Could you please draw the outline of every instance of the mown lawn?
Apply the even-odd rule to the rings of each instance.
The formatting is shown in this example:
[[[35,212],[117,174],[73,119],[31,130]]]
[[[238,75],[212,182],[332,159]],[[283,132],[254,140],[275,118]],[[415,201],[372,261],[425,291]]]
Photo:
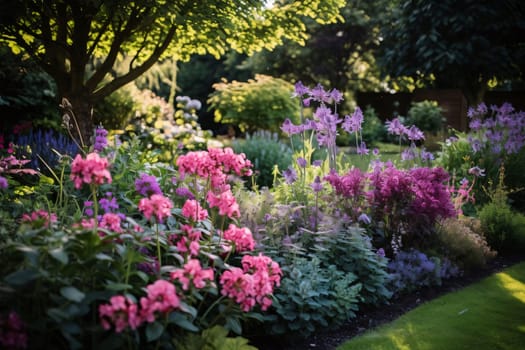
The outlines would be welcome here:
[[[512,350],[525,349],[525,262],[516,265],[457,292],[446,295],[423,305],[415,309],[389,324],[368,332],[341,345],[337,350],[355,350],[362,349],[385,350],[389,349],[410,350],[448,350],[463,349],[484,350],[507,349]]]

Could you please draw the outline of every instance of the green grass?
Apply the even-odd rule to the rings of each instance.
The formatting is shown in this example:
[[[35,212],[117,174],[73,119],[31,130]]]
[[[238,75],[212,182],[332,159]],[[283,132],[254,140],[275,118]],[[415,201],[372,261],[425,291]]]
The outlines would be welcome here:
[[[444,296],[422,305],[389,324],[368,332],[341,345],[337,350],[356,350],[360,349],[385,350],[389,349],[410,350],[440,350],[473,349],[478,350],[513,349],[525,349],[525,263],[520,263],[464,289]]]

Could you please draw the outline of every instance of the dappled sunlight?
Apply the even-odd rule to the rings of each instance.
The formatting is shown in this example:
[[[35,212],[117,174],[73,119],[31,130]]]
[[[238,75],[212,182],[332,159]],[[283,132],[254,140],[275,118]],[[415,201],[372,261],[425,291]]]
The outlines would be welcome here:
[[[508,273],[500,273],[495,276],[501,283],[503,288],[505,288],[511,295],[519,300],[525,304],[525,284],[509,275]]]

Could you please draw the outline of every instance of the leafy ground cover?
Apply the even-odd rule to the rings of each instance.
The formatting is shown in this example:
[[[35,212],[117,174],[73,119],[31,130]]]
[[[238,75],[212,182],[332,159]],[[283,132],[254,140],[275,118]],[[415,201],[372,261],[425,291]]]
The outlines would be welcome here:
[[[486,269],[462,278],[448,280],[439,287],[426,288],[391,301],[390,305],[361,311],[358,317],[338,329],[317,334],[299,343],[289,344],[259,344],[260,349],[273,349],[277,348],[285,350],[312,349],[327,350],[382,349],[517,349],[525,340],[525,318],[523,314],[525,307],[525,264],[523,255],[495,259]]]

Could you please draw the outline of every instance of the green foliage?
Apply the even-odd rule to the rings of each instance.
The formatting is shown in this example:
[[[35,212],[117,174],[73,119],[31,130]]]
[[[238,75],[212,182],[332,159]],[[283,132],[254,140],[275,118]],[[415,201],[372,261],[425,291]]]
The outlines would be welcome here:
[[[426,101],[412,102],[407,114],[406,125],[415,125],[424,132],[435,134],[442,130],[445,123],[445,119],[443,115],[443,111],[436,101],[424,100]]]
[[[274,170],[276,166],[282,170],[286,169],[292,164],[292,149],[279,138],[278,134],[267,131],[259,131],[252,134],[247,134],[245,140],[234,140],[232,147],[236,153],[244,153],[248,159],[252,162],[255,175],[255,181],[258,187],[272,187],[274,180]]]
[[[519,76],[523,66],[517,63],[523,61],[523,36],[519,35],[523,27],[525,8],[521,0],[509,0],[499,4],[491,2],[481,4],[471,1],[461,4],[453,0],[423,0],[421,1],[401,1],[400,6],[390,13],[391,21],[386,21],[382,31],[383,37],[379,62],[384,69],[384,74],[393,77],[409,76],[415,79],[424,79],[428,82],[433,81],[438,86],[462,88],[469,105],[477,105],[481,100],[482,93],[487,89],[489,80],[494,78],[501,81]]]
[[[173,339],[176,349],[185,350],[195,350],[199,349],[214,350],[258,350],[254,347],[249,345],[247,339],[240,337],[228,337],[228,330],[219,326],[215,326],[205,330],[200,334],[193,334],[191,333],[182,338],[175,338]]]
[[[299,120],[299,105],[290,97],[293,91],[292,84],[280,79],[262,75],[256,75],[255,78],[246,82],[240,82],[234,81],[230,83],[224,82],[214,84],[215,92],[211,94],[208,100],[209,107],[215,110],[215,121],[227,124],[232,124],[238,126],[241,131],[253,132],[259,130],[268,130],[274,132],[279,132],[280,126],[287,117],[296,122]]]
[[[356,227],[350,227],[345,230],[334,234],[322,235],[318,238],[319,242],[314,250],[324,264],[334,264],[338,270],[355,275],[356,281],[363,285],[358,297],[361,304],[378,305],[387,301],[393,295],[386,287],[389,277],[386,271],[388,260],[376,253],[371,243],[370,239],[365,233],[363,229]]]
[[[136,136],[141,140],[144,149],[148,150],[162,162],[171,162],[175,160],[177,155],[185,151],[202,150],[208,148],[208,142],[212,135],[209,131],[202,130],[198,122],[197,112],[201,106],[199,101],[193,100],[186,96],[180,96],[176,97],[177,105],[176,111],[166,101],[149,90],[135,90],[132,96],[135,106],[135,116],[125,128],[122,139],[127,140]]]
[[[452,218],[444,220],[438,228],[437,237],[438,242],[435,245],[441,252],[445,256],[464,271],[470,271],[485,267],[487,262],[496,256],[496,252],[489,247],[485,238],[482,233],[479,219],[466,217]]]
[[[508,204],[503,202],[493,201],[483,206],[478,212],[478,216],[481,222],[481,227],[487,241],[490,246],[501,254],[521,252],[525,246],[525,215],[515,212]]]
[[[109,130],[121,129],[125,127],[130,120],[134,117],[134,112],[142,107],[141,101],[137,99],[138,91],[134,84],[130,84],[114,92],[95,105],[94,110],[94,123],[97,125],[102,125]]]
[[[277,319],[271,322],[269,331],[275,334],[285,334],[306,337],[324,328],[337,327],[354,316],[357,309],[358,297],[361,286],[356,280],[356,276],[350,273],[345,273],[333,265],[322,266],[318,257],[314,255],[307,258],[297,257],[286,267],[285,276],[281,282],[281,286],[275,295],[276,300],[274,306]]]

